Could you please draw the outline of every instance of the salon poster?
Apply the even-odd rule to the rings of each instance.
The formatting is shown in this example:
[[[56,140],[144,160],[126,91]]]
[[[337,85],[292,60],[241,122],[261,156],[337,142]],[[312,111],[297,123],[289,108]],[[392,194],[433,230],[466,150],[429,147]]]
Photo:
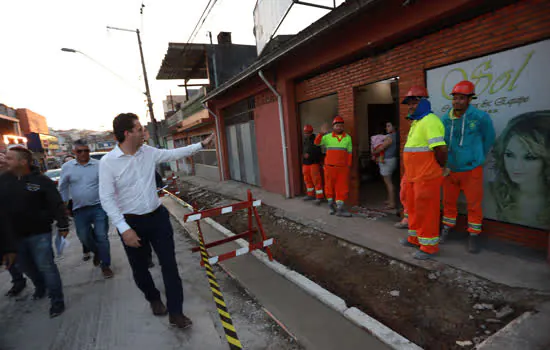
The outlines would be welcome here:
[[[441,116],[452,108],[451,92],[454,85],[463,80],[471,80],[476,86],[477,99],[472,102],[478,108],[487,112],[492,117],[497,138],[484,167],[484,194],[483,209],[485,218],[537,228],[550,229],[550,39],[532,44],[451,65],[437,68],[427,71],[427,86],[434,113]],[[465,198],[461,195],[462,213],[466,209]]]

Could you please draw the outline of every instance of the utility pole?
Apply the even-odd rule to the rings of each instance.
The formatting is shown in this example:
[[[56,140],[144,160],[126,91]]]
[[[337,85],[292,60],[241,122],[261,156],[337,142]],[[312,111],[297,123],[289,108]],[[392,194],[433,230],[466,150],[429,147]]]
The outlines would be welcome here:
[[[156,120],[154,116],[153,105],[151,97],[148,79],[144,57],[139,29],[133,30],[113,27],[107,26],[108,29],[130,32],[133,32],[137,34],[140,55],[143,73],[146,91],[145,90],[145,94],[147,98],[147,102],[150,116],[153,128],[153,140],[156,147],[160,146],[159,138],[158,135],[157,124]]]

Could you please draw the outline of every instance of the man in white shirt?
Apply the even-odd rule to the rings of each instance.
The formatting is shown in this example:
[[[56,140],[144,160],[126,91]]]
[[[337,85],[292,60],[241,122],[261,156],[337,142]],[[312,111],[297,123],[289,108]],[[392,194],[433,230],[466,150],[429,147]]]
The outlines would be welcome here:
[[[160,316],[169,314],[170,324],[179,328],[188,328],[193,323],[182,313],[183,289],[175,257],[173,233],[167,209],[161,205],[155,182],[155,166],[161,163],[174,161],[191,156],[213,142],[214,135],[210,135],[203,142],[172,150],[163,150],[143,145],[144,129],[135,114],[126,113],[117,115],[113,122],[114,133],[119,145],[101,159],[99,192],[102,206],[118,230],[133,272],[135,283],[149,302],[154,315]],[[162,303],[160,293],[155,286],[148,268],[148,256],[146,247],[150,244],[154,248],[161,265],[167,300],[167,307]]]

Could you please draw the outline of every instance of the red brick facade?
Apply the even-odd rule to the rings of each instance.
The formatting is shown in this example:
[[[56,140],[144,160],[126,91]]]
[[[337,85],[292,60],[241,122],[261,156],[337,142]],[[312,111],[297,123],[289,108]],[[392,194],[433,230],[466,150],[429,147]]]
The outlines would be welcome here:
[[[501,8],[427,35],[422,34],[429,29],[471,12],[487,2],[472,0],[466,0],[451,2],[435,1],[423,1],[404,8],[401,1],[389,0],[348,24],[336,28],[322,37],[297,50],[293,55],[280,60],[267,76],[274,76],[273,83],[283,98],[283,106],[289,151],[289,162],[291,194],[295,195],[301,192],[299,143],[300,126],[297,103],[335,93],[338,97],[338,113],[345,119],[347,131],[354,137],[354,148],[357,149],[357,135],[355,121],[355,87],[399,76],[399,93],[402,98],[413,84],[426,85],[425,70],[477,57],[550,38],[550,1],[530,0],[519,1]],[[544,249],[548,247],[546,232],[489,221],[484,225],[488,233],[535,248]],[[236,86],[223,96],[210,102],[219,114],[222,108],[246,97],[256,95],[256,102],[276,106],[276,99],[269,93],[261,92],[263,83],[256,77]],[[359,186],[357,157],[355,153],[354,168],[350,190],[350,201],[355,204],[358,200]],[[400,110],[400,133],[402,146],[408,132],[408,123],[404,123],[407,112],[403,105]],[[387,47],[387,43],[399,43],[400,37],[416,34],[417,39],[405,40],[404,44]],[[280,133],[274,133],[271,142],[280,144]],[[278,180],[283,174],[273,171],[272,178]],[[276,113],[269,107],[270,118],[279,117]]]

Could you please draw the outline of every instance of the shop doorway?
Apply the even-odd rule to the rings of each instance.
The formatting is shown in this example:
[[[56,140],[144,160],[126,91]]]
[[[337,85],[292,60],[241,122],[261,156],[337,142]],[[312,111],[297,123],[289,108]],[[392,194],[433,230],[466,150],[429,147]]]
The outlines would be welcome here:
[[[388,194],[384,180],[380,173],[380,166],[372,159],[371,146],[371,136],[381,134],[386,135],[386,123],[391,122],[396,130],[393,140],[395,141],[395,168],[391,176],[394,192],[393,201],[396,207],[399,205],[398,197],[399,191],[399,131],[399,99],[397,78],[357,87],[355,97],[355,106],[358,129],[358,167],[360,183],[359,196],[360,205],[368,209],[394,211],[388,208]]]
[[[229,166],[231,179],[260,187],[260,177],[256,144],[254,113],[255,104],[254,97],[251,97],[227,108],[223,111],[227,144]]]

